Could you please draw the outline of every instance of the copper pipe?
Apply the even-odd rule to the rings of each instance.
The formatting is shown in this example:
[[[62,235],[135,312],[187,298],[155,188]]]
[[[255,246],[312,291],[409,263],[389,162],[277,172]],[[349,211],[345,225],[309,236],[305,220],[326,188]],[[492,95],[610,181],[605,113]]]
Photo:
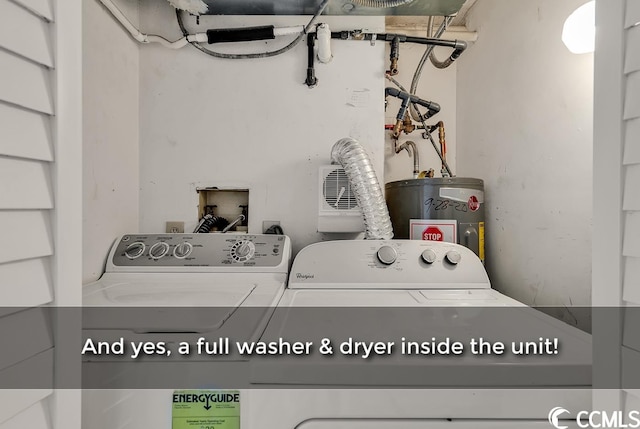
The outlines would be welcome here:
[[[439,121],[436,125],[437,125],[439,134],[439,141],[441,149],[441,153],[444,161],[446,161],[446,150],[445,129],[444,123],[443,121]],[[445,167],[444,162],[442,165],[442,171],[446,171]]]

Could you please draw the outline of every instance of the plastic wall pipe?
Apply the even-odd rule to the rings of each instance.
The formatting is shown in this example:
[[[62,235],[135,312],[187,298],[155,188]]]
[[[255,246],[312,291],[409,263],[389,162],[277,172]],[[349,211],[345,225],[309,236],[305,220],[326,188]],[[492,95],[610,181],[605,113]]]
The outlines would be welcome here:
[[[323,63],[327,63],[331,61],[332,57],[331,46],[331,32],[329,27],[327,23],[322,23],[317,26],[316,31],[316,36],[318,48],[318,60]]]
[[[200,34],[188,35],[174,42],[169,41],[161,36],[153,35],[147,35],[140,32],[126,17],[115,5],[111,0],[99,0],[109,11],[112,15],[130,34],[135,40],[143,44],[154,43],[159,43],[168,48],[173,49],[179,49],[191,42],[207,42],[207,35],[203,33]]]

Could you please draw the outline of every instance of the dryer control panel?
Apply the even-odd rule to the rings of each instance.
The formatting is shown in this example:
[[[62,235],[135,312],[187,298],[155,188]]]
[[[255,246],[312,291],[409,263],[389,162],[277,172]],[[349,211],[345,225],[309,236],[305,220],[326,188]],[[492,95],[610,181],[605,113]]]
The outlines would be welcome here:
[[[490,283],[482,262],[471,250],[457,244],[441,242],[414,240],[346,240],[321,242],[310,245],[299,252],[293,264],[289,279],[289,288],[312,288],[351,289],[355,288],[378,289],[479,289],[490,288]]]
[[[155,273],[160,268],[184,268],[190,271],[198,267],[239,269],[241,271],[247,268],[274,268],[288,265],[291,250],[289,237],[282,235],[212,234],[126,234],[118,239],[111,250],[107,271],[131,271],[126,268],[140,268],[133,271],[142,271],[146,268],[152,268]]]

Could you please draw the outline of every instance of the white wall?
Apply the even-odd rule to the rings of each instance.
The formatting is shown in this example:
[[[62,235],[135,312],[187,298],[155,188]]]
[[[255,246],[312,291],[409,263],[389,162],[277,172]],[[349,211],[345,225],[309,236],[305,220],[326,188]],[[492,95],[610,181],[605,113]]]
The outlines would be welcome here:
[[[286,234],[292,237],[295,252],[308,244],[324,238],[317,232],[317,167],[330,162],[330,148],[338,139],[349,136],[361,140],[371,155],[378,173],[382,178],[384,142],[384,43],[371,47],[368,42],[333,41],[334,59],[329,65],[317,64],[318,87],[310,89],[303,84],[306,74],[307,49],[304,40],[296,48],[278,57],[255,60],[224,60],[208,57],[190,47],[175,52],[156,46],[141,47],[140,96],[140,228],[143,232],[164,231],[166,221],[186,221],[186,230],[192,230],[197,221],[197,187],[208,186],[250,188],[249,233],[261,233],[263,220],[279,220]],[[146,1],[139,6],[143,31],[159,33],[171,38],[180,36],[173,11],[166,2]],[[283,25],[306,24],[309,17],[209,17],[201,17],[201,28],[245,26],[271,23]],[[322,18],[336,30],[366,27],[375,31],[383,31],[383,18]],[[215,47],[219,50],[253,52],[284,46],[287,40]],[[368,101],[356,108],[347,104],[349,90],[368,90]]]
[[[138,113],[139,85],[139,48],[96,0],[83,1],[83,101],[84,105],[83,130],[83,196],[84,200],[83,221],[83,282],[94,281],[102,274],[108,251],[117,235],[137,231],[138,225],[138,151],[139,117]],[[134,23],[137,18],[137,6],[135,2],[119,0],[115,2]]]
[[[578,55],[570,54],[561,41],[562,26],[567,16],[586,0],[482,0],[474,6],[467,27],[480,33],[478,40],[458,61],[457,107],[458,144],[457,159],[460,172],[484,179],[487,193],[487,267],[494,287],[527,304],[563,306],[590,305],[591,263],[593,54]],[[590,318],[569,308],[558,316],[585,329],[589,328]]]

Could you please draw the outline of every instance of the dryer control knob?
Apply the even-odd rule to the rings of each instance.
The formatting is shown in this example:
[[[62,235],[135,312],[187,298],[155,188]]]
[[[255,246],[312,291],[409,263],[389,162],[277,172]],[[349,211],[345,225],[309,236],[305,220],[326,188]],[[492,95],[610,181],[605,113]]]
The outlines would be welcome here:
[[[461,254],[457,251],[455,250],[451,250],[447,252],[445,256],[447,261],[452,264],[456,265],[460,262],[461,258]]]
[[[425,263],[429,264],[433,264],[436,260],[437,256],[435,251],[432,249],[427,249],[421,253],[421,258]]]
[[[125,256],[130,259],[135,259],[141,256],[144,252],[145,248],[145,244],[141,242],[134,242],[127,246],[124,252]]]
[[[191,243],[187,242],[183,242],[183,243],[177,245],[174,249],[174,256],[179,259],[183,259],[187,257],[192,253],[193,247]]]
[[[377,257],[380,262],[386,265],[390,265],[394,263],[397,259],[397,252],[392,246],[385,245],[378,249],[377,253]]]
[[[157,260],[163,257],[168,253],[169,249],[169,245],[165,242],[159,242],[157,243],[156,243],[152,246],[151,247],[149,251],[149,256],[154,259]]]

